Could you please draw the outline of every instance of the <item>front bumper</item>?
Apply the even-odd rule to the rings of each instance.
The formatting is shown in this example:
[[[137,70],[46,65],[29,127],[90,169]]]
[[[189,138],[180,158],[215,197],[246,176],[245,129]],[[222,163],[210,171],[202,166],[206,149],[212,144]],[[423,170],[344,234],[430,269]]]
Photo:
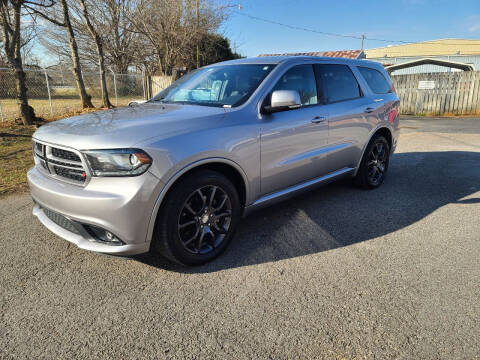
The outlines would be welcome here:
[[[82,187],[61,182],[50,177],[34,166],[27,174],[31,194],[35,202],[33,213],[43,225],[57,235],[76,245],[80,248],[97,252],[121,255],[130,255],[143,253],[149,251],[150,241],[147,237],[147,232],[155,202],[163,186],[159,179],[148,172],[138,177],[110,178],[92,178],[86,187]],[[121,245],[111,245],[94,239],[86,230],[82,232],[82,225],[94,225],[112,233],[124,243]],[[47,209],[63,216],[74,224],[78,231],[74,231],[53,221],[46,213]]]

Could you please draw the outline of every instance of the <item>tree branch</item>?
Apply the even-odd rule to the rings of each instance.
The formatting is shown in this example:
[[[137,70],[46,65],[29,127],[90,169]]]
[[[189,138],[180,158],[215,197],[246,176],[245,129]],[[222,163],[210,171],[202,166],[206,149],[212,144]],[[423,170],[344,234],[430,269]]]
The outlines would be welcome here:
[[[62,27],[66,27],[66,24],[58,21],[48,16],[42,12],[28,5],[25,5],[25,8],[40,16],[46,20],[58,26]]]

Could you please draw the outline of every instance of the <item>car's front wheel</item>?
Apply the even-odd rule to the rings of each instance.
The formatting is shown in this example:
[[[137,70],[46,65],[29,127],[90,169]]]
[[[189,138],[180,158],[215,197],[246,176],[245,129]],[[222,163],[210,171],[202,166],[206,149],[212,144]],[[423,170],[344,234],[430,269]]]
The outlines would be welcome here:
[[[367,147],[354,181],[360,186],[364,188],[371,189],[377,188],[383,183],[389,166],[390,148],[388,141],[381,135],[375,135],[370,142]]]
[[[226,249],[233,236],[241,215],[241,207],[238,194],[236,189],[230,180],[221,174],[210,170],[199,170],[180,180],[169,192],[163,203],[157,219],[153,241],[154,249],[160,254],[173,261],[186,265],[200,265],[214,259]]]

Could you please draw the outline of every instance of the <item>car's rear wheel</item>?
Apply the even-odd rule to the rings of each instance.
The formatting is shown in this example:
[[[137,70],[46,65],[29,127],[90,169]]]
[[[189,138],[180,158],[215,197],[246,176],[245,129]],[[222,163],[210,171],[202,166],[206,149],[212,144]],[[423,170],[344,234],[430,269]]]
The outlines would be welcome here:
[[[201,265],[219,256],[226,248],[232,239],[241,215],[241,208],[238,193],[231,181],[220,173],[208,170],[202,170],[192,173],[183,179],[170,190],[164,201],[156,222],[155,232],[153,242],[154,248],[160,254],[173,261],[186,265]]]
[[[389,164],[390,148],[388,141],[381,135],[375,135],[370,142],[367,147],[362,160],[355,179],[356,184],[367,189],[373,189],[379,187],[383,182],[386,176]]]

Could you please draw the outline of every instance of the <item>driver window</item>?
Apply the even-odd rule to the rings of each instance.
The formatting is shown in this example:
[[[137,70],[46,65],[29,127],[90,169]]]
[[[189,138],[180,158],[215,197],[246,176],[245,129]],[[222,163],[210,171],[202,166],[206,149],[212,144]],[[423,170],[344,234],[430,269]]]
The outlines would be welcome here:
[[[280,79],[271,92],[278,90],[294,90],[299,92],[302,106],[317,104],[317,92],[315,76],[312,65],[297,65],[288,70]]]

